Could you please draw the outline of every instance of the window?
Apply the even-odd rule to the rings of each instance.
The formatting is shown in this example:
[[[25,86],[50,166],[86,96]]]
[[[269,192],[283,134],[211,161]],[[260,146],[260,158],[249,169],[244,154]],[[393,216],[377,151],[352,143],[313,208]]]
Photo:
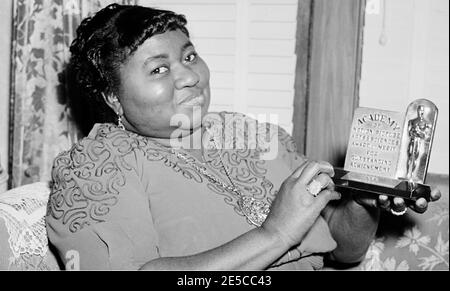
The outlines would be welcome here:
[[[297,0],[142,0],[138,2],[141,5],[171,10],[186,15],[193,42],[201,55],[209,65],[211,72],[211,86],[212,98],[211,111],[219,111],[223,110],[241,112],[247,114],[278,114],[278,124],[291,133],[292,129],[292,120],[296,58],[295,54],[296,34]]]

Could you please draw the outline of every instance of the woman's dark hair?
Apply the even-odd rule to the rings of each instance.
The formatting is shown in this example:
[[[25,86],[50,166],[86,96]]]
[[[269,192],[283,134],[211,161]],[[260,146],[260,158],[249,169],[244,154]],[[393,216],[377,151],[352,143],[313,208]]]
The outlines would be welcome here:
[[[70,46],[71,58],[67,70],[70,105],[73,114],[81,130],[85,134],[89,132],[95,122],[116,122],[116,114],[105,102],[102,94],[117,94],[120,86],[119,68],[134,51],[146,40],[155,35],[178,29],[189,37],[189,33],[186,27],[186,20],[184,16],[168,11],[139,6],[112,4],[97,12],[93,17],[89,17],[83,20],[77,30],[77,36]]]

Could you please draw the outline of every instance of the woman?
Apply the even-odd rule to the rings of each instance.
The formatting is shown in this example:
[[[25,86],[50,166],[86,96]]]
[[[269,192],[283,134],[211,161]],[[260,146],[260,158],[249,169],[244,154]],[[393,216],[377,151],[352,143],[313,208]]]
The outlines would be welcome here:
[[[136,6],[123,6],[114,4],[83,21],[71,46],[73,71],[80,93],[73,105],[84,104],[95,124],[88,136],[70,150],[59,155],[54,162],[52,193],[49,202],[47,221],[48,236],[64,261],[76,251],[81,269],[133,269],[156,270],[185,269],[321,269],[325,257],[341,262],[352,263],[362,259],[377,229],[380,208],[390,209],[390,201],[384,196],[378,200],[345,198],[333,190],[333,168],[329,163],[309,161],[297,154],[292,140],[283,130],[270,125],[244,126],[242,131],[235,129],[244,124],[257,124],[243,115],[222,113],[207,115],[210,99],[209,70],[190,41],[184,17],[171,12]],[[275,160],[264,160],[261,156],[277,147]],[[424,199],[415,204],[416,211],[425,211],[428,205]],[[394,202],[397,212],[406,208],[404,201],[398,198]],[[201,137],[201,147],[194,147],[195,137]],[[435,190],[433,198],[438,199],[440,194]]]

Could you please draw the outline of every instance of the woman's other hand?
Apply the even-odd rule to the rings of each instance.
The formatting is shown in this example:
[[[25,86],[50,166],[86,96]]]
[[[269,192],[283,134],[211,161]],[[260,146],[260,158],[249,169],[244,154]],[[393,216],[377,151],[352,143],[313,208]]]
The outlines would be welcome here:
[[[321,212],[331,200],[338,200],[342,197],[339,193],[334,191],[334,184],[331,178],[334,174],[333,168],[329,163],[321,162],[306,161],[289,177],[282,184],[276,198],[272,204],[270,212],[265,222],[263,223],[262,228],[270,233],[279,237],[289,248],[298,244],[302,240],[319,216]],[[307,187],[314,179],[321,184],[323,189],[315,196],[308,191]]]
[[[396,213],[405,213],[408,207],[414,211],[418,213],[423,213],[427,211],[428,205],[427,200],[423,198],[419,198],[414,204],[408,205],[405,200],[399,197],[391,198],[385,195],[381,195],[377,198],[361,197],[354,197],[355,201],[359,204],[368,207],[374,208],[378,207],[386,211]],[[432,188],[431,195],[431,202],[437,201],[441,198],[441,194],[440,190],[436,188]]]

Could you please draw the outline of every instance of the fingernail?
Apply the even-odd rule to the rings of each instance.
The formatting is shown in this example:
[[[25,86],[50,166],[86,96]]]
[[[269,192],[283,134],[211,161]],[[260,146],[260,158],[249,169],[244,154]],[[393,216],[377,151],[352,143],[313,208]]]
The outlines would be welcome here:
[[[425,201],[419,201],[418,204],[419,207],[423,208],[427,206],[427,202]]]
[[[399,198],[394,198],[394,204],[397,206],[403,206],[404,202],[403,199]]]

